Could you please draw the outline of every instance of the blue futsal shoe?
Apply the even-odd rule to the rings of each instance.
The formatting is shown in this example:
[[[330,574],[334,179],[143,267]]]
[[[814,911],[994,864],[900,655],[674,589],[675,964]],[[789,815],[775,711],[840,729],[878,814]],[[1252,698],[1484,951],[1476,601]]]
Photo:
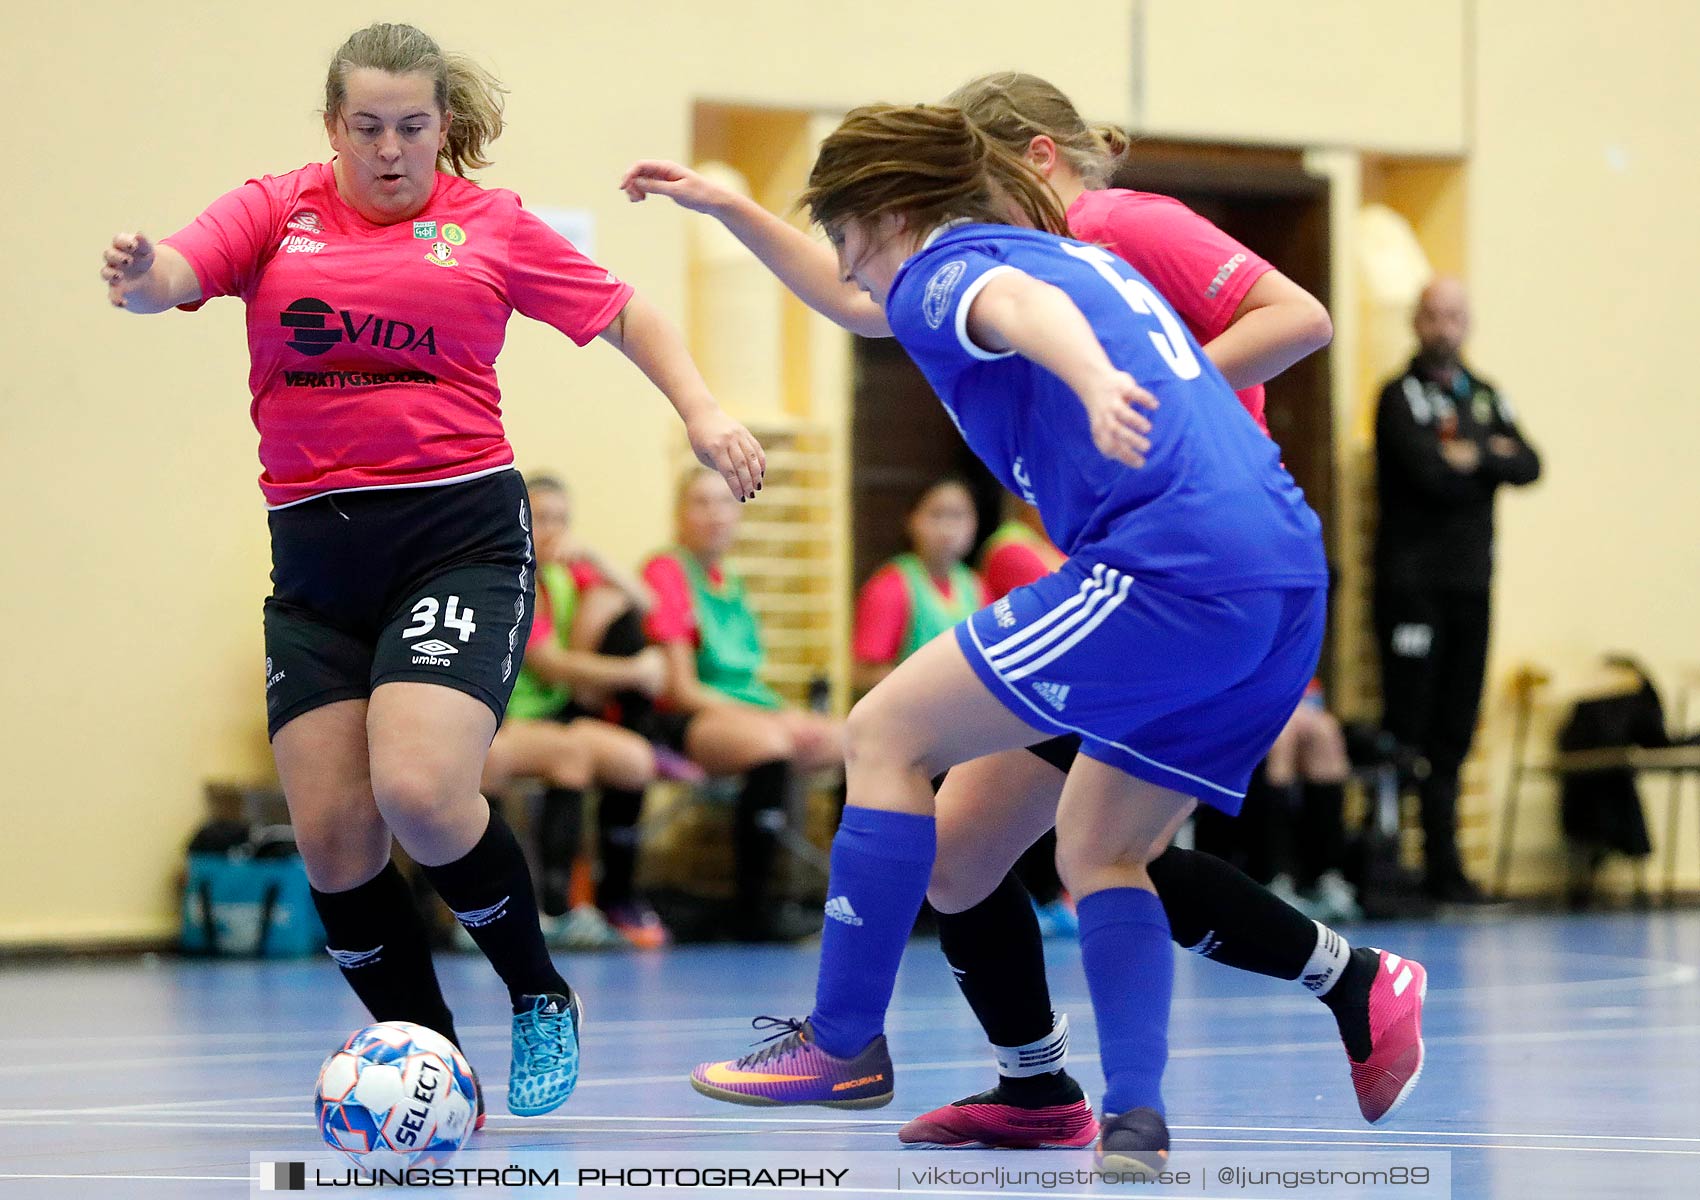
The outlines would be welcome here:
[[[1079,920],[1075,910],[1068,902],[1060,898],[1042,905],[1034,900],[1033,905],[1038,920],[1041,936],[1044,940],[1063,939],[1075,939],[1079,933]]]
[[[509,1112],[517,1116],[538,1116],[555,1110],[569,1098],[577,1084],[579,1072],[579,1041],[584,1009],[576,991],[566,996],[555,994],[528,995],[521,998],[525,1007],[513,1017],[512,1059],[507,1098]]]

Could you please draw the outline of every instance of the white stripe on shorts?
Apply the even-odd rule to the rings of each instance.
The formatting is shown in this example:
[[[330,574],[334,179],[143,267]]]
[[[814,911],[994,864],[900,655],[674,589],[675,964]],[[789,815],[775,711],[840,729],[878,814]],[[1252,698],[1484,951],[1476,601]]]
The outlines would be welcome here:
[[[1044,655],[1005,675],[1010,681],[1020,680],[1043,668],[1064,654],[1089,635],[1123,604],[1133,581],[1131,577],[1123,576],[1111,599],[1082,624],[1077,625],[1067,638]]]
[[[1231,789],[1192,773],[1170,765],[1140,753],[1127,745],[1063,720],[1058,714],[1043,709],[1023,692],[993,670],[995,675],[1012,697],[1033,713],[1036,719],[1030,722],[1035,728],[1056,730],[1077,735],[1087,742],[1096,741],[1122,751],[1135,759],[1229,797],[1243,799],[1244,792]],[[963,627],[971,641],[983,657],[989,656],[989,649],[981,642],[979,634],[972,622],[967,622]]]
[[[1093,570],[1093,576],[1083,581],[1075,595],[1069,598],[1035,621],[1000,641],[983,649],[988,661],[1009,651],[1048,628],[1051,624],[1064,617],[1075,608],[1087,602],[1090,596],[1100,590],[1105,569],[1102,564],[1096,564]]]
[[[1041,636],[1031,640],[1025,645],[995,656],[988,660],[1001,674],[1013,669],[1024,661],[1050,648],[1060,639],[1068,638],[1068,644],[1073,645],[1076,640],[1072,635],[1084,624],[1094,628],[1102,619],[1105,603],[1120,604],[1116,591],[1118,579],[1131,583],[1131,579],[1111,569],[1102,578],[1083,604],[1076,608],[1064,619],[1056,622]]]

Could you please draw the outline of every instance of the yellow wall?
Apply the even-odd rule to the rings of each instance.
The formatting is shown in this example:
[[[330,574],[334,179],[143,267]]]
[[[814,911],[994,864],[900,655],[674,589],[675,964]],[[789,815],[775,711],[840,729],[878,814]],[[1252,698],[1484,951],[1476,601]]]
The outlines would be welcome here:
[[[246,401],[240,306],[222,301],[200,315],[138,318],[105,311],[95,276],[98,250],[117,227],[168,232],[249,173],[290,169],[323,151],[313,112],[324,60],[346,29],[381,13],[356,7],[303,19],[260,7],[185,3],[149,7],[97,0],[45,10],[0,52],[14,95],[33,97],[29,116],[11,122],[5,228],[13,283],[4,301],[8,370],[0,388],[0,444],[9,453],[0,493],[0,625],[5,631],[0,733],[6,836],[0,840],[0,942],[152,934],[170,927],[169,878],[209,777],[260,777],[265,771],[258,612],[268,566]],[[1630,0],[1601,37],[1599,9],[1580,1],[1484,0],[1475,5],[1197,4],[1144,4],[1144,112],[1162,130],[1413,152],[1470,146],[1468,266],[1478,297],[1477,360],[1508,387],[1549,461],[1547,483],[1506,501],[1495,669],[1521,656],[1574,664],[1607,644],[1637,649],[1658,665],[1696,656],[1696,491],[1686,459],[1697,428],[1676,364],[1700,313],[1679,281],[1694,277],[1700,246],[1688,233],[1695,179],[1697,88],[1682,49],[1700,43],[1700,7]],[[683,315],[687,218],[656,203],[631,208],[612,187],[630,157],[687,153],[693,100],[831,110],[865,100],[930,98],[977,72],[1014,65],[1053,77],[1095,118],[1134,117],[1133,0],[1090,0],[1070,6],[1070,33],[1013,0],[918,5],[892,0],[823,7],[778,0],[719,5],[663,0],[632,10],[520,0],[499,12],[420,0],[408,17],[489,62],[512,87],[509,128],[487,182],[516,188],[531,204],[591,209],[598,255],[667,310]],[[668,468],[678,447],[664,404],[605,346],[577,352],[548,330],[516,321],[502,366],[521,465],[548,462],[578,481],[585,534],[634,555],[664,535]],[[1234,36],[1302,69],[1251,70]],[[1388,57],[1375,72],[1330,59],[1366,50]],[[1477,53],[1451,57],[1458,12]],[[1199,76],[1214,46],[1237,68]],[[1252,10],[1294,13],[1290,23],[1250,22]],[[1388,78],[1410,82],[1411,95],[1388,97]]]
[[[352,27],[397,13],[358,6],[305,17],[264,7],[203,2],[145,6],[96,0],[42,11],[25,38],[5,38],[0,61],[18,96],[32,96],[31,117],[9,123],[5,219],[13,285],[4,301],[8,369],[0,386],[0,437],[9,461],[0,484],[0,619],[7,634],[0,676],[0,786],[7,816],[0,844],[0,942],[147,935],[170,927],[170,874],[202,810],[201,783],[211,777],[261,778],[270,769],[263,728],[259,607],[269,569],[246,396],[241,306],[224,300],[198,315],[138,318],[106,310],[96,276],[99,250],[119,227],[166,234],[249,174],[290,169],[325,151],[314,113],[328,55]],[[446,45],[478,54],[511,86],[510,125],[486,181],[516,189],[532,205],[588,208],[595,215],[597,255],[665,309],[683,318],[687,219],[661,202],[630,207],[613,186],[633,157],[688,155],[693,100],[838,109],[872,99],[927,99],[980,71],[1018,65],[1064,78],[1091,112],[1127,118],[1129,0],[1089,0],[1072,10],[1083,26],[1110,32],[1094,39],[1032,39],[1015,3],[917,5],[890,0],[827,9],[780,0],[717,4],[656,0],[637,9],[522,0],[496,9],[420,0],[406,14]],[[577,481],[586,536],[636,557],[665,536],[670,480],[680,441],[665,405],[611,349],[576,350],[548,329],[517,319],[501,364],[510,428],[522,465],[549,463]]]
[[[1502,494],[1490,699],[1501,695],[1505,674],[1517,661],[1539,661],[1556,671],[1551,695],[1560,699],[1588,676],[1599,652],[1622,648],[1647,660],[1668,692],[1681,665],[1700,663],[1700,480],[1692,456],[1700,421],[1686,364],[1700,312],[1690,281],[1700,273],[1700,239],[1694,234],[1694,199],[1700,188],[1700,78],[1690,52],[1700,41],[1700,6],[1680,0],[1635,0],[1609,9],[1579,1],[1485,0],[1475,6],[1475,113],[1468,190],[1468,269],[1477,311],[1471,355],[1506,391],[1545,458],[1544,480],[1528,492]],[[1523,814],[1517,861],[1525,887],[1552,877],[1558,859],[1550,793]],[[1692,786],[1682,847],[1686,887],[1700,883]],[[1495,797],[1504,778],[1501,752],[1483,764]],[[1645,786],[1651,817],[1663,812],[1666,786]],[[1488,726],[1492,747],[1504,747],[1503,705]]]
[[[1341,145],[1406,153],[1444,154],[1462,151],[1466,138],[1465,0],[1309,0],[1274,4],[1265,0],[1144,0],[1136,6],[1136,32],[1144,52],[1141,94],[1143,127],[1154,133],[1219,141],[1253,141],[1292,145]]]

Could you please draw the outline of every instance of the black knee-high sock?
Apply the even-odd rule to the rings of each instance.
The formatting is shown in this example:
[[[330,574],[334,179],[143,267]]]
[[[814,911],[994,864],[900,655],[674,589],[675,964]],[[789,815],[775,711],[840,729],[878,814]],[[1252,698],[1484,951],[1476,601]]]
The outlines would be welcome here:
[[[777,830],[790,781],[790,763],[782,760],[758,765],[750,769],[737,799],[734,816],[734,854],[736,887],[735,914],[738,922],[759,924],[764,918],[778,845]]]
[[[1041,932],[1027,890],[1012,871],[985,900],[963,912],[937,915],[940,945],[964,996],[994,1046],[999,1048],[1000,1088],[1015,1102],[1044,1104],[1078,1099],[1058,1093],[1079,1091],[1062,1070],[1061,1056],[1067,1042],[1047,1043],[1056,1027],[1046,976]],[[1022,1065],[1006,1064],[1005,1049],[1038,1046],[1044,1058],[1055,1056],[1054,1062],[1032,1060]]]
[[[1242,844],[1243,832],[1237,828],[1240,819],[1230,817],[1211,806],[1199,804],[1193,815],[1193,846],[1195,851],[1207,854],[1227,862],[1243,872],[1246,858]]]
[[[516,1012],[521,1008],[521,996],[547,993],[566,994],[568,986],[551,962],[541,931],[530,873],[520,845],[504,819],[492,807],[486,832],[469,852],[459,860],[423,869],[436,889],[479,946],[506,985]]]
[[[634,899],[634,881],[638,850],[638,824],[644,793],[640,790],[629,790],[604,787],[601,792],[598,814],[598,838],[602,872],[597,891],[598,902],[603,908],[628,903]]]
[[[1353,947],[1337,932],[1306,917],[1228,863],[1209,854],[1171,847],[1150,864],[1147,870],[1168,915],[1174,940],[1182,947],[1235,968],[1286,980],[1297,980],[1331,1009],[1353,1061],[1361,1061],[1369,1054],[1368,993],[1379,960],[1375,950]]]
[[[1302,890],[1308,890],[1326,871],[1339,869],[1345,862],[1344,828],[1343,824],[1344,788],[1343,783],[1306,781],[1302,784],[1297,826],[1297,844],[1295,881]]]
[[[376,1021],[403,1020],[423,1025],[460,1044],[434,969],[427,932],[406,880],[392,861],[376,877],[347,891],[327,893],[312,888],[312,900],[327,933],[327,948],[350,986]]]
[[[1287,980],[1297,979],[1306,970],[1319,941],[1319,926],[1229,863],[1202,852],[1171,847],[1148,865],[1149,875],[1168,916],[1174,940],[1184,948],[1238,969]]]
[[[1016,863],[1015,872],[1033,899],[1041,905],[1056,901],[1064,890],[1056,866],[1056,838],[1054,830],[1049,830],[1031,846]]]
[[[1293,871],[1292,853],[1295,789],[1291,784],[1277,785],[1270,783],[1263,768],[1259,767],[1250,781],[1239,815],[1231,820],[1232,831],[1243,854],[1244,871],[1256,884],[1267,885],[1276,875]]]
[[[542,912],[552,917],[566,913],[571,907],[571,882],[581,843],[583,814],[583,793],[577,789],[554,787],[545,791],[542,801],[538,832],[538,855],[542,877],[540,890]]]

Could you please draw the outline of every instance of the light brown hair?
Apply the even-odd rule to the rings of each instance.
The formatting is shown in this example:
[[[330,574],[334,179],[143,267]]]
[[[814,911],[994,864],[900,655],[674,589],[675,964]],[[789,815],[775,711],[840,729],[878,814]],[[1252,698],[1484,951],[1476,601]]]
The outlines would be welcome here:
[[[999,72],[978,77],[960,86],[944,102],[964,110],[972,120],[990,136],[1021,155],[1035,136],[1046,136],[1055,143],[1061,155],[1091,188],[1103,188],[1131,145],[1132,137],[1118,126],[1086,123],[1063,91],[1038,76],[1017,72]]]
[[[334,54],[325,80],[325,119],[336,120],[346,99],[346,78],[351,69],[372,68],[396,75],[425,74],[433,80],[435,102],[441,114],[452,114],[447,139],[437,158],[441,167],[465,178],[469,170],[490,166],[485,150],[503,131],[502,98],[506,90],[492,74],[463,54],[445,53],[433,39],[413,26],[376,22],[352,34]]]
[[[813,220],[829,229],[847,219],[872,220],[888,213],[905,215],[913,228],[925,230],[955,219],[1004,224],[1022,221],[1035,228],[1066,236],[1066,219],[1055,193],[1023,157],[981,130],[961,109],[941,106],[870,105],[853,110],[823,142],[801,201]]]

